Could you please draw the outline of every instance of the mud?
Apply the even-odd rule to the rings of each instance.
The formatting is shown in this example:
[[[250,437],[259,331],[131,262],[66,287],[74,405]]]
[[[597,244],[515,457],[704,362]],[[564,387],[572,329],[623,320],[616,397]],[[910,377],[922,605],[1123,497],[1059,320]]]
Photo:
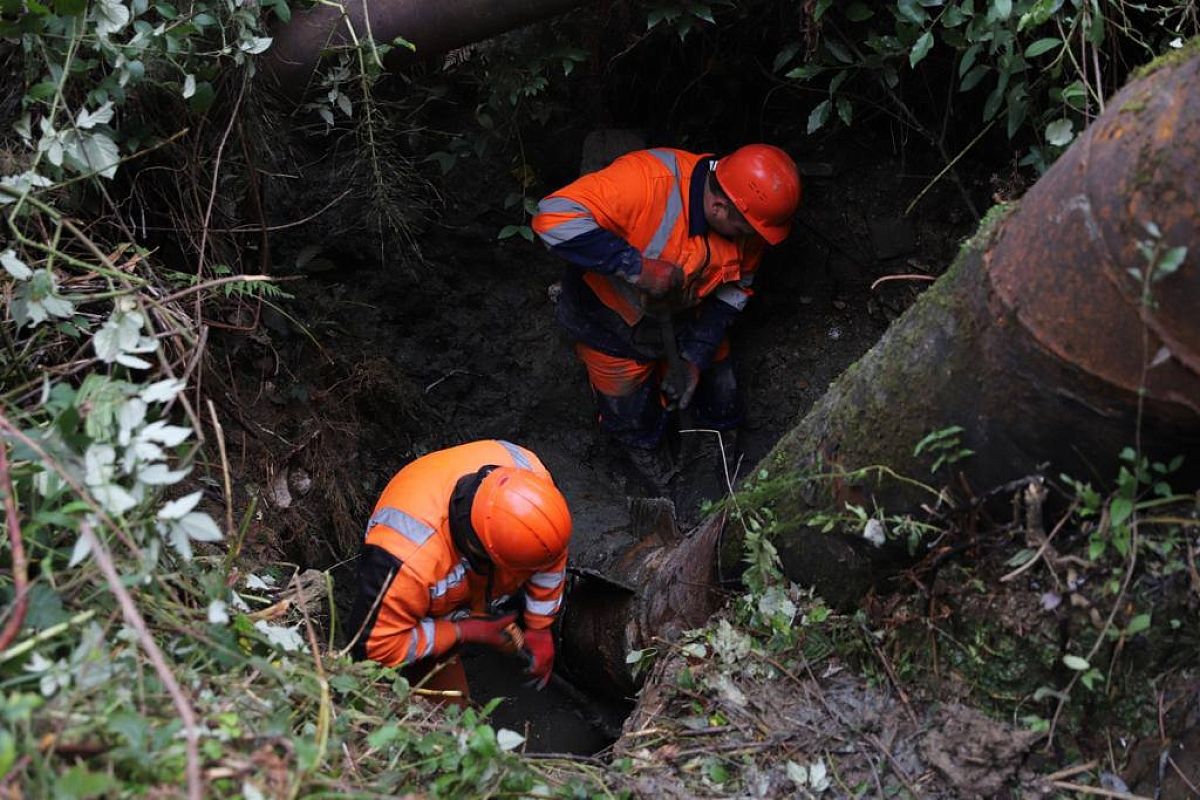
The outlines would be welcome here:
[[[575,522],[572,563],[603,570],[629,542],[627,496],[643,493],[618,452],[598,431],[585,374],[558,333],[548,288],[557,280],[561,265],[539,245],[516,236],[499,242],[496,237],[513,213],[497,211],[505,175],[482,170],[467,187],[440,186],[448,205],[419,239],[423,259],[416,263],[389,252],[383,265],[344,255],[371,251],[361,242],[324,241],[319,226],[309,225],[273,244],[273,255],[295,299],[263,312],[267,335],[217,342],[216,350],[227,365],[222,409],[231,421],[231,456],[246,479],[239,489],[259,502],[246,546],[263,557],[333,571],[342,603],[351,595],[355,554],[363,521],[389,477],[411,459],[446,446],[478,438],[506,438],[530,448],[544,460],[570,502]],[[975,224],[952,186],[940,184],[919,204],[911,222],[899,222],[904,206],[936,171],[931,163],[921,171],[879,143],[848,137],[806,156],[822,175],[806,175],[804,206],[793,238],[766,256],[754,299],[732,333],[735,363],[747,408],[735,474],[744,476],[843,369],[864,353],[928,283],[900,279],[869,289],[879,276],[902,273],[937,274]],[[551,710],[534,712],[534,729],[561,730]],[[595,709],[577,709],[576,718],[593,718]],[[502,680],[493,691],[518,693]],[[879,242],[880,230],[892,230],[891,241]],[[551,750],[565,746],[557,734]],[[581,733],[579,748],[592,748]]]

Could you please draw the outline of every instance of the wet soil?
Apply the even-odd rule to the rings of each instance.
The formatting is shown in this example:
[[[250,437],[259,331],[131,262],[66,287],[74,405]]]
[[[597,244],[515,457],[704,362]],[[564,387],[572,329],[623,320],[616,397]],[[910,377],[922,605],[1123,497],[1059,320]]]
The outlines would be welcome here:
[[[274,246],[275,261],[301,280],[286,285],[296,298],[281,305],[287,315],[265,310],[266,336],[233,340],[221,353],[229,365],[222,407],[244,430],[232,437],[247,479],[241,489],[261,499],[247,546],[306,567],[333,568],[341,599],[349,596],[360,529],[378,493],[398,468],[424,453],[473,439],[502,437],[530,448],[546,463],[570,502],[576,526],[571,562],[600,570],[628,544],[627,496],[641,492],[618,451],[598,432],[585,374],[556,329],[549,289],[561,271],[555,256],[517,236],[498,242],[499,228],[512,223],[512,212],[498,212],[501,186],[454,190],[442,187],[448,206],[419,238],[423,262],[370,264],[344,254],[366,249],[323,240],[314,225]],[[937,171],[932,161],[921,170],[882,143],[846,137],[806,155],[805,201],[794,236],[764,259],[755,298],[731,333],[736,367],[746,406],[738,471],[743,476],[805,412],[836,376],[871,346],[928,283],[905,278],[870,288],[873,281],[888,274],[939,274],[974,225],[954,186],[939,183],[906,219],[903,208]],[[576,702],[564,692],[562,700],[540,701],[532,715],[531,748],[594,750],[589,730],[565,739],[554,708]],[[501,670],[475,669],[477,695],[520,693]],[[288,268],[305,247],[324,271]],[[599,709],[574,707],[567,715],[592,727]],[[984,180],[971,184],[976,196],[987,196]],[[515,716],[506,726],[522,729]]]

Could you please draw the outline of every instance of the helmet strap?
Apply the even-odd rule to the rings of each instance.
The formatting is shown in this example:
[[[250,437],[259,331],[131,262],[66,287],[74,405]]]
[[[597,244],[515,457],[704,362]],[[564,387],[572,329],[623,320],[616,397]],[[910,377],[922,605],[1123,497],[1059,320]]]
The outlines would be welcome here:
[[[460,554],[466,558],[472,570],[479,574],[489,574],[492,570],[492,562],[471,521],[471,514],[474,500],[478,489],[484,478],[495,469],[497,465],[487,465],[475,472],[464,476],[457,481],[449,503],[449,522],[452,542]]]

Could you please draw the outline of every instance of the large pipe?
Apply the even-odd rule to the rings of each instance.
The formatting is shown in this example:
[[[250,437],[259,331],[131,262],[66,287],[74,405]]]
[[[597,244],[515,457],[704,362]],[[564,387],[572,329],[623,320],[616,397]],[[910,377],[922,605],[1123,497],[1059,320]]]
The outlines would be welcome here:
[[[562,663],[574,684],[618,698],[632,698],[639,684],[625,658],[632,651],[659,647],[683,631],[702,626],[721,603],[714,583],[716,546],[724,525],[724,514],[714,515],[685,537],[677,530],[672,502],[662,499],[631,499],[631,528],[635,542],[623,552],[603,576],[593,573],[576,573],[563,618]]]
[[[267,56],[266,65],[285,93],[295,97],[303,92],[324,49],[353,42],[349,26],[360,41],[370,37],[376,42],[390,43],[399,36],[412,43],[419,55],[442,53],[558,14],[582,4],[581,0],[458,0],[438,2],[434,0],[343,0],[340,6],[322,4],[295,16],[275,32],[273,45]]]
[[[947,272],[886,333],[876,346],[842,375],[762,463],[772,479],[795,477],[772,498],[777,518],[792,526],[777,542],[789,576],[851,605],[865,587],[871,560],[861,539],[815,535],[801,523],[808,509],[841,508],[847,502],[896,514],[917,514],[936,497],[874,469],[865,480],[854,477],[858,469],[877,464],[933,484],[950,483],[957,494],[978,493],[1040,470],[1055,478],[1062,472],[1101,486],[1115,479],[1122,449],[1138,443],[1147,457],[1164,461],[1186,454],[1184,470],[1169,479],[1182,490],[1193,488],[1200,475],[1200,167],[1200,45],[1194,40],[1184,51],[1146,71],[1108,101],[1107,109],[1012,209],[995,209]],[[931,477],[932,456],[914,454],[914,445],[931,431],[961,425],[961,445],[974,452]],[[1172,248],[1187,247],[1186,261],[1151,284],[1149,301],[1142,298],[1147,262],[1138,243],[1152,240],[1147,222],[1160,230],[1159,257]],[[741,545],[730,536],[726,564]]]

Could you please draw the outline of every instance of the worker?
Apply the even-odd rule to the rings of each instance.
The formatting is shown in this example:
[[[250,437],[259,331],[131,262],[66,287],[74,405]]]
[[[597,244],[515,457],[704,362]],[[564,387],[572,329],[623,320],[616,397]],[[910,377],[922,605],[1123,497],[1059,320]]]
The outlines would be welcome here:
[[[402,668],[411,683],[424,682],[424,686],[464,706],[468,693],[465,671],[455,652],[460,645],[477,644],[522,655],[533,684],[542,689],[550,677],[556,651],[551,626],[562,606],[566,563],[572,523],[568,505],[543,464],[531,451],[505,441],[485,439],[421,456],[396,473],[384,490],[368,522],[357,571],[357,592],[351,617],[352,656]]]
[[[555,313],[586,369],[595,399],[601,428],[623,445],[637,469],[654,483],[673,472],[661,447],[670,406],[689,410],[694,427],[733,432],[740,422],[741,412],[726,331],[752,295],[752,284],[766,245],[779,245],[789,234],[802,195],[796,163],[781,149],[765,144],[749,144],[721,158],[662,148],[629,152],[601,170],[585,175],[542,200],[531,224],[546,245],[567,262]]]

